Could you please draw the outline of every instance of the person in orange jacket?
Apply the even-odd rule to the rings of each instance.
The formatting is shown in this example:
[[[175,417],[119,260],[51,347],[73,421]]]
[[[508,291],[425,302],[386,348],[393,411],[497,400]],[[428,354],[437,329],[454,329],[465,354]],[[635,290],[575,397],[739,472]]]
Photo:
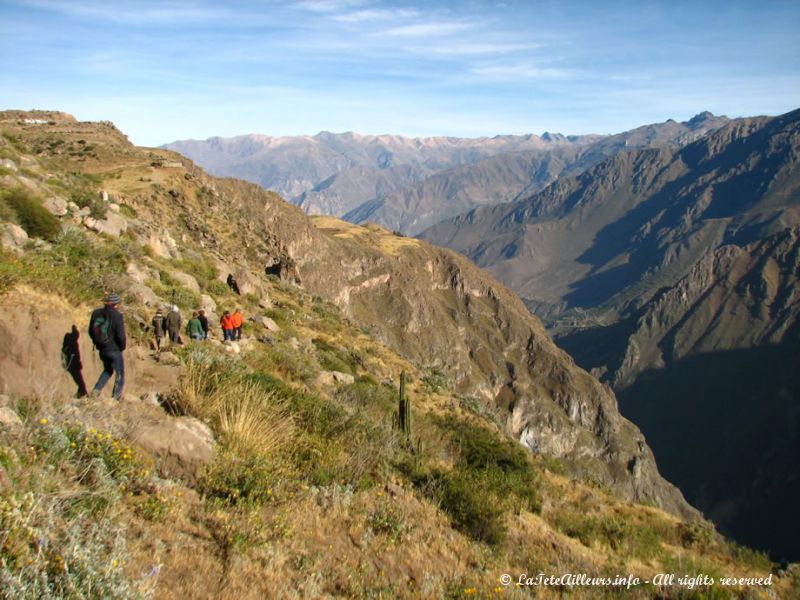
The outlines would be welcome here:
[[[234,332],[234,339],[241,340],[242,329],[244,322],[244,317],[237,306],[234,312],[231,316],[233,322]]]
[[[229,311],[225,310],[220,320],[220,323],[223,330],[223,337],[225,341],[233,341],[234,337],[234,331],[233,318]]]

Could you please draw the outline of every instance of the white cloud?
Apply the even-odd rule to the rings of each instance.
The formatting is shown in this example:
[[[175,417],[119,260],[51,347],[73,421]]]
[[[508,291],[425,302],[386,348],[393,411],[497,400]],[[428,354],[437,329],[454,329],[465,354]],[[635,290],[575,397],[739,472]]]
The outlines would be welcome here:
[[[303,0],[295,4],[296,7],[303,9],[321,13],[332,13],[363,6],[369,4],[369,0]]]
[[[453,34],[473,29],[478,25],[474,22],[458,21],[439,21],[413,24],[400,26],[376,33],[375,35],[404,37],[407,38],[418,38]]]
[[[228,10],[212,7],[195,6],[183,3],[169,2],[153,5],[144,5],[130,2],[102,3],[86,1],[68,2],[63,2],[52,0],[33,0],[27,5],[36,8],[80,18],[87,18],[120,23],[137,24],[182,24],[204,22],[213,22],[223,19],[229,19],[236,16]]]
[[[513,64],[511,65],[498,65],[476,66],[470,68],[470,72],[481,77],[507,81],[525,79],[568,79],[573,78],[577,75],[574,71],[563,69],[544,67],[528,64]]]
[[[506,54],[536,49],[541,46],[537,44],[524,44],[502,43],[473,41],[475,42],[458,42],[420,47],[419,50],[440,55],[453,56],[485,55],[488,54]]]
[[[336,20],[342,22],[355,23],[384,20],[405,19],[414,18],[422,15],[417,9],[364,9],[362,10],[342,13],[333,17]]]

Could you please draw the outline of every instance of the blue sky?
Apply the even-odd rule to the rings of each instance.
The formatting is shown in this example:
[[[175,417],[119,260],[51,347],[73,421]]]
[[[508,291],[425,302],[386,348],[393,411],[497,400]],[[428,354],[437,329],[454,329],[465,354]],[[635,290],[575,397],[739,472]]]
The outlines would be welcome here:
[[[783,113],[800,106],[800,0],[661,2],[635,1],[446,1],[324,0],[221,2],[181,1],[0,0],[0,108],[58,109],[84,120],[112,120],[139,145],[156,145],[179,139],[258,133],[270,135],[314,134],[322,130],[379,134],[476,136],[515,133],[611,133],[666,119],[686,120],[703,109],[733,117]]]

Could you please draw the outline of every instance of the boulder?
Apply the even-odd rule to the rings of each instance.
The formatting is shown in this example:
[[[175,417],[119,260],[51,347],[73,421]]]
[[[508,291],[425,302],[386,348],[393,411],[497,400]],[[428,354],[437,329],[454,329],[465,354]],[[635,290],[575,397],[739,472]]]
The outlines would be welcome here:
[[[20,252],[29,239],[27,234],[24,229],[12,223],[7,223],[2,226],[2,232],[0,235],[0,241],[3,247],[16,252]]]
[[[107,207],[109,211],[111,211],[115,213],[120,213],[121,210],[119,205],[115,203],[109,203]]]
[[[89,229],[99,233],[104,233],[112,237],[118,237],[127,230],[127,220],[120,214],[109,212],[104,219],[95,219],[90,216],[83,217],[83,224]]]
[[[134,283],[129,287],[127,291],[129,295],[133,296],[136,301],[149,307],[156,307],[161,306],[164,302],[155,293],[150,287],[140,283]]]
[[[59,197],[51,197],[46,199],[43,203],[44,208],[48,210],[53,216],[61,217],[67,214],[68,212],[67,202],[63,199]]]
[[[276,332],[280,331],[280,328],[274,320],[268,317],[264,316],[254,316],[256,317],[251,317],[251,321],[261,325],[268,331]]]
[[[204,467],[214,459],[214,435],[207,425],[195,418],[185,416],[175,418],[171,417],[163,421],[138,427],[130,436],[131,441],[140,447],[155,459],[157,469],[163,476],[180,478],[190,483],[196,483],[202,474]]]
[[[323,371],[317,376],[316,381],[317,385],[321,387],[336,385],[346,385],[353,384],[355,380],[354,375],[336,371]]]
[[[180,284],[197,293],[201,292],[200,291],[200,287],[196,279],[191,275],[178,271],[176,271],[171,274]]]
[[[158,362],[165,365],[180,365],[180,358],[172,352],[167,351],[163,351],[158,354]]]
[[[235,355],[241,354],[241,347],[238,342],[234,341],[226,341],[224,343],[225,351]]]
[[[18,167],[14,161],[10,159],[2,159],[0,162],[0,166],[9,170],[15,173],[18,171]]]
[[[140,266],[135,263],[131,262],[126,267],[126,273],[133,281],[137,283],[142,284],[147,280],[147,276]]]
[[[70,212],[73,213],[78,213],[80,210],[80,208],[75,202],[71,201],[67,203],[67,207]]]
[[[217,305],[215,301],[209,296],[203,293],[200,297],[200,307],[206,314],[206,316],[209,316],[209,322],[210,320],[210,315],[216,314],[217,309]]]
[[[22,421],[15,411],[8,407],[2,406],[0,409],[0,426],[4,429],[16,430],[22,427]]]
[[[178,258],[180,254],[178,250],[177,243],[172,237],[167,229],[163,229],[156,233],[151,233],[149,237],[146,241],[146,244],[155,255],[162,258]]]

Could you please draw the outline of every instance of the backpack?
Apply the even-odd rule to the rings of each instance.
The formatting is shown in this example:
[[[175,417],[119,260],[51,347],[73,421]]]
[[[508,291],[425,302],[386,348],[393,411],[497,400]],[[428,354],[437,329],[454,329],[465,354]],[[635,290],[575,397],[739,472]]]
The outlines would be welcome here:
[[[107,311],[103,310],[95,313],[90,324],[90,336],[94,344],[99,350],[109,345],[112,340],[112,324],[110,316]]]

